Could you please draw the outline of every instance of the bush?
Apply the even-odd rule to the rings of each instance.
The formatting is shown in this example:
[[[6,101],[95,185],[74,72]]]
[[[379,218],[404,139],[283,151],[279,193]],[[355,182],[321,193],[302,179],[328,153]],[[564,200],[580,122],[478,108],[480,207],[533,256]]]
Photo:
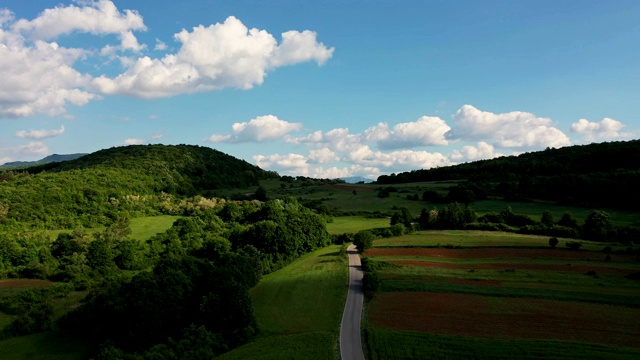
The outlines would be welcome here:
[[[549,239],[549,245],[553,248],[555,248],[559,241],[558,240],[556,237],[553,237]]]
[[[361,253],[372,247],[375,236],[372,232],[365,230],[359,232],[355,235],[353,243],[357,248],[358,252]]]
[[[565,244],[567,248],[571,249],[572,250],[579,250],[582,245],[582,243],[578,242],[574,242],[570,241],[572,242],[568,242]]]

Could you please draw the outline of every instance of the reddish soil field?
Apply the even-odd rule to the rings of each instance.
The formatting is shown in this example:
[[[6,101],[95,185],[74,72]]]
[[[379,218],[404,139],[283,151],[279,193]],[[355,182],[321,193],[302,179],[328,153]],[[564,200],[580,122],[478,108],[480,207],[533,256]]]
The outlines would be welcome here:
[[[416,292],[383,292],[369,305],[369,315],[372,326],[440,334],[488,338],[519,339],[550,339],[598,343],[617,346],[640,348],[640,309],[605,305],[540,299],[510,298],[499,298],[475,295]]]
[[[637,272],[637,269],[627,269],[598,266],[586,266],[582,265],[578,266],[568,264],[564,265],[556,264],[530,264],[508,263],[494,263],[472,264],[459,264],[434,262],[403,260],[394,260],[389,262],[405,266],[411,266],[437,268],[456,269],[478,269],[501,270],[511,269],[524,270],[547,271],[569,272],[580,273],[586,273],[589,271],[596,271],[597,274],[601,274],[625,276]]]
[[[502,282],[501,281],[493,280],[480,280],[462,279],[450,278],[445,281],[448,283],[452,283],[466,285],[492,286],[501,286]]]
[[[597,260],[601,261],[605,259],[605,254],[582,251],[575,251],[555,249],[533,249],[511,248],[483,248],[461,249],[425,248],[374,248],[366,251],[364,255],[373,257],[378,256],[412,256],[435,257],[459,259],[505,258],[537,258]],[[633,261],[637,256],[633,255],[619,254],[611,254],[612,260],[629,261]]]
[[[0,288],[21,287],[45,286],[53,284],[54,283],[44,280],[17,279],[18,280],[0,280]]]

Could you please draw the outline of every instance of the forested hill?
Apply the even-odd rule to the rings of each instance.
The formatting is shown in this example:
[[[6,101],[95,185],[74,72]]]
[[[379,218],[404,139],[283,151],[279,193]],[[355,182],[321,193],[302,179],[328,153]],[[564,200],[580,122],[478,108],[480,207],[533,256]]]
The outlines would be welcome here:
[[[279,177],[277,173],[265,171],[244,161],[207,147],[183,145],[174,146],[160,145],[134,145],[103,150],[69,161],[46,164],[14,171],[8,170],[0,172],[0,219],[29,223],[41,223],[48,227],[70,228],[77,225],[68,221],[77,222],[85,226],[107,223],[119,213],[126,210],[131,216],[153,213],[168,206],[177,199],[201,194],[206,191],[234,187],[257,186],[260,179]]]
[[[640,200],[640,191],[637,186],[640,182],[640,139],[622,142],[612,142],[566,147],[522,154],[518,156],[511,156],[473,162],[452,166],[381,176],[377,179],[377,184],[384,184],[452,180],[468,180],[479,186],[486,192],[513,198],[537,198],[561,201],[583,205],[602,205],[620,207],[628,207]]]

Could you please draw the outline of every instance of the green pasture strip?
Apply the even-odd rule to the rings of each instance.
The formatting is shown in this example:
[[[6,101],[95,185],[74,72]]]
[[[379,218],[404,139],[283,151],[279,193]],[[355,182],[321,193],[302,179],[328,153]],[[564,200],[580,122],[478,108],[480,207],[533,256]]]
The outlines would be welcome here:
[[[331,234],[356,233],[362,230],[366,230],[378,228],[386,228],[390,226],[390,220],[387,218],[367,218],[360,216],[346,216],[342,217],[335,217],[332,222],[327,224],[327,231]]]
[[[346,259],[339,255],[340,246],[333,245],[305,255],[288,266],[264,277],[256,287],[251,290],[254,308],[260,331],[265,334],[290,334],[306,332],[329,331],[337,331],[341,318],[346,294],[347,272]]]
[[[513,213],[527,215],[536,221],[540,221],[542,213],[546,210],[551,212],[556,222],[566,212],[571,213],[572,217],[577,220],[579,224],[582,224],[588,215],[594,210],[602,210],[608,213],[616,226],[620,226],[636,224],[640,221],[640,212],[601,208],[595,208],[557,205],[552,202],[537,201],[531,202],[509,202],[501,200],[483,200],[474,202],[470,205],[479,215],[483,215],[487,213],[498,213],[504,210],[508,206],[512,207]]]
[[[621,306],[640,307],[640,298],[636,295],[624,295],[608,293],[606,287],[603,287],[602,292],[573,291],[568,289],[564,290],[557,289],[535,288],[520,288],[501,286],[483,286],[460,284],[441,282],[432,282],[405,280],[388,279],[383,281],[381,291],[389,292],[406,291],[428,292],[441,293],[452,293],[501,297],[535,298],[552,300],[596,303]]]
[[[224,359],[257,358],[271,358],[259,355],[268,353],[272,358],[316,358],[315,354],[320,354],[320,358],[337,358],[337,339],[347,291],[348,266],[345,258],[339,254],[340,246],[332,245],[303,256],[286,267],[264,277],[257,286],[251,290],[252,299],[260,334],[254,342],[240,347],[224,355]],[[297,349],[305,352],[295,355],[289,349]],[[256,355],[252,355],[258,348],[260,352]]]
[[[7,360],[76,360],[86,358],[93,345],[80,340],[76,337],[70,336],[58,331],[53,332],[39,333],[23,336],[11,338],[0,341],[0,359]]]
[[[429,248],[438,247],[460,247],[465,248],[498,247],[537,248],[549,248],[549,236],[528,235],[505,232],[499,232],[472,230],[428,230],[426,231],[419,231],[399,237],[393,237],[378,239],[374,241],[373,247],[402,247],[406,248],[413,247],[425,247]],[[570,251],[564,247],[567,241],[577,241],[583,244],[580,251],[602,251],[605,247],[610,246],[613,252],[626,250],[629,246],[612,243],[606,243],[582,240],[560,238],[556,250],[563,251]]]
[[[131,236],[132,239],[137,240],[144,241],[159,233],[163,233],[171,227],[175,221],[182,216],[162,215],[159,216],[153,216],[133,218],[130,220]],[[46,230],[46,232],[52,240],[55,240],[59,233],[71,233],[74,229],[68,229],[64,230]],[[86,228],[85,230],[90,234],[97,232],[103,231],[106,227],[97,227],[95,228]]]
[[[311,360],[322,359],[332,360],[337,358],[336,353],[338,352],[335,333],[331,331],[324,331],[322,332],[315,332],[287,335],[263,337],[223,355],[217,358],[223,360],[236,360],[254,359],[258,360],[303,359]]]
[[[180,216],[164,215],[158,216],[131,218],[130,226],[132,231],[131,238],[137,240],[144,241],[159,233],[163,233],[170,228],[176,220],[180,218]]]
[[[393,330],[368,326],[364,329],[364,337],[367,359],[371,360],[410,359],[544,359],[557,359],[594,360],[607,359],[632,360],[640,358],[640,350],[636,349],[574,342],[547,340],[530,340],[488,339],[432,334],[418,332]],[[548,335],[553,338],[553,333]]]

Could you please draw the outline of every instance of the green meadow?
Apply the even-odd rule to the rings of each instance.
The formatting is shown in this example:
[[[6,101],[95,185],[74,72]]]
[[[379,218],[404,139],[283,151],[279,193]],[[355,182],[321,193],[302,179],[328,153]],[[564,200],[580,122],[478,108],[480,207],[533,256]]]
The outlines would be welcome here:
[[[333,245],[303,256],[288,266],[264,277],[256,287],[251,290],[254,308],[260,332],[256,340],[221,356],[222,359],[339,359],[338,338],[341,318],[346,297],[347,269],[346,258],[340,254],[340,246]]]

